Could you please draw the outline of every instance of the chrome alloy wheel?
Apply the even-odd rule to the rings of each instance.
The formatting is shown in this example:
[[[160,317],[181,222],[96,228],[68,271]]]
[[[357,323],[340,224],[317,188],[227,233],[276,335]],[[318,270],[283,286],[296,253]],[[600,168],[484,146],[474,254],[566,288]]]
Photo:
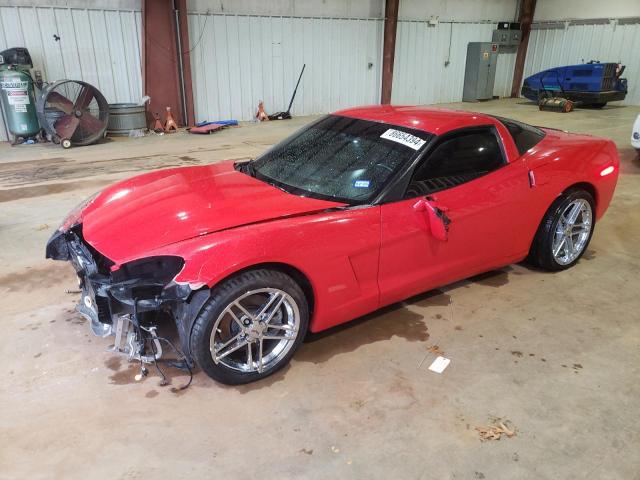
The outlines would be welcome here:
[[[552,246],[552,250],[553,256],[556,262],[561,265],[566,265],[572,262],[582,253],[586,246],[590,236],[593,225],[593,214],[591,206],[587,200],[579,198],[573,201],[565,208],[560,217],[555,229]]]
[[[264,372],[277,365],[282,358],[290,351],[294,344],[300,329],[300,316],[299,307],[291,295],[279,289],[273,288],[263,288],[246,292],[235,299],[225,308],[215,321],[210,338],[210,351],[215,364],[221,364],[231,369],[243,372]]]

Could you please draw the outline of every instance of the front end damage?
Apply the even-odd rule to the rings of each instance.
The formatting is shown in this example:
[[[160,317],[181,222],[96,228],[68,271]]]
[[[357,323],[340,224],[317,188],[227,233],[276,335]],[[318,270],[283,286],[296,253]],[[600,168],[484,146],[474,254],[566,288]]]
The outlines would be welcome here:
[[[82,224],[56,231],[47,243],[46,257],[55,260],[70,261],[77,275],[81,297],[75,309],[87,319],[94,334],[103,337],[111,335],[115,337],[112,351],[142,363],[155,363],[162,356],[163,346],[173,348],[180,359],[172,365],[189,370],[193,364],[189,349],[189,335],[194,319],[209,295],[209,289],[193,290],[188,284],[180,284],[173,281],[184,265],[184,260],[176,256],[156,256],[144,258],[116,266],[112,261],[99,253],[82,237]],[[174,342],[158,334],[158,327],[165,322],[175,322],[179,339],[179,348]],[[147,373],[143,366],[142,373]]]

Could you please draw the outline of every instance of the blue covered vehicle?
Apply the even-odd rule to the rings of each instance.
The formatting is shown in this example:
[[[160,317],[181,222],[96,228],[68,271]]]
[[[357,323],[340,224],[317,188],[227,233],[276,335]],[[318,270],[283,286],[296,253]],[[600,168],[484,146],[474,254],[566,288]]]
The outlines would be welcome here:
[[[616,63],[601,63],[592,61],[585,64],[557,67],[545,70],[530,76],[524,80],[521,92],[522,96],[537,103],[544,98],[557,97],[569,99],[575,104],[602,107],[608,102],[623,100],[627,93],[627,80],[621,76],[626,66]]]

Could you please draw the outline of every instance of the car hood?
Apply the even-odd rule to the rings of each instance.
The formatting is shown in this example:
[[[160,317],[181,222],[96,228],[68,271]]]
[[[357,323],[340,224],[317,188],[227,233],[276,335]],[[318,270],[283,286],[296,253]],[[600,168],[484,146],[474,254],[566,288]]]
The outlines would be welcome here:
[[[233,161],[225,161],[218,164],[162,170],[141,175],[115,184],[100,192],[81,212],[83,238],[99,252],[118,264],[141,257],[160,247],[199,236],[244,225],[335,208],[345,204],[293,195],[235,170]]]

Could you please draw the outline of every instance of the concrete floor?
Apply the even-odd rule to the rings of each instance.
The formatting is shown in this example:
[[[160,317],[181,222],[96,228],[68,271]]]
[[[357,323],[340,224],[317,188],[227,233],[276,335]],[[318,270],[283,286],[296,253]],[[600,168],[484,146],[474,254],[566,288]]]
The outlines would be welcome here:
[[[533,123],[610,137],[618,143],[624,168],[611,209],[597,228],[588,252],[573,270],[551,275],[515,265],[417,297],[305,343],[288,368],[260,383],[232,388],[218,385],[198,371],[191,388],[178,394],[160,385],[156,373],[138,383],[133,379],[137,369],[105,352],[111,340],[92,337],[85,322],[73,311],[75,278],[69,265],[44,260],[44,243],[67,211],[85,197],[114,180],[157,168],[255,156],[310,118],[229,129],[210,136],[175,135],[121,140],[65,151],[55,146],[0,146],[0,306],[3,328],[0,353],[6,364],[0,371],[0,478],[263,478],[550,479],[573,478],[640,479],[640,297],[637,292],[640,269],[640,164],[628,144],[631,125],[640,108],[611,106],[601,110],[578,110],[570,114],[545,113],[520,100],[504,100],[481,104],[452,105],[500,114]],[[476,427],[489,425],[498,417],[517,430],[515,437],[481,443]],[[426,369],[440,351],[453,361],[441,376]],[[187,380],[184,376],[173,376],[174,387]]]

